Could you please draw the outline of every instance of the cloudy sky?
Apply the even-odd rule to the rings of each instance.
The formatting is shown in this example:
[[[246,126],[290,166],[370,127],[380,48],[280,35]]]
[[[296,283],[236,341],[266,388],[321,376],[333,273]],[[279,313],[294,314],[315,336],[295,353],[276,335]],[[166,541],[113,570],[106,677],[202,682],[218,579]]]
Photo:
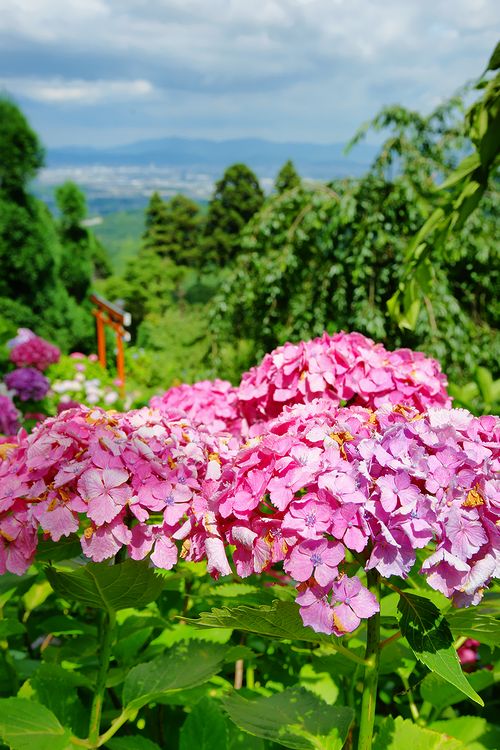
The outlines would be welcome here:
[[[2,0],[0,16],[0,88],[15,97],[46,145],[110,145],[169,135],[218,138],[262,137],[280,141],[295,140],[325,143],[346,141],[360,123],[374,115],[382,105],[397,102],[426,111],[483,70],[500,31],[500,3],[496,0]]]

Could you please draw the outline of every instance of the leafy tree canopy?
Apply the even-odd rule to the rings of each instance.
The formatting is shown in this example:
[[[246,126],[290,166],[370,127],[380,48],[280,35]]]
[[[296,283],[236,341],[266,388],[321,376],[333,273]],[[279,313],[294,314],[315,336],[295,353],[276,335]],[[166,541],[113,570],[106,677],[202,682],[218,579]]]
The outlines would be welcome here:
[[[455,236],[449,236],[441,252],[433,255],[432,273],[424,285],[424,301],[413,330],[401,331],[387,312],[386,301],[395,293],[406,269],[406,247],[426,218],[433,193],[433,177],[438,169],[444,177],[457,161],[457,149],[466,147],[461,103],[455,99],[426,118],[400,107],[383,110],[374,125],[393,128],[370,172],[362,180],[339,181],[330,186],[298,187],[272,198],[242,231],[241,244],[243,250],[231,269],[213,309],[214,334],[218,341],[234,341],[241,336],[251,343],[255,358],[284,341],[319,335],[324,330],[359,330],[392,346],[419,348],[439,358],[448,373],[459,380],[472,374],[480,363],[496,371],[500,350],[500,338],[497,330],[499,309],[496,300],[498,256],[494,238],[499,232],[498,191],[496,183],[491,184],[478,210]]]
[[[9,194],[23,192],[27,183],[43,165],[44,159],[44,151],[36,133],[32,130],[23,114],[15,103],[4,97],[0,97],[0,191]]]

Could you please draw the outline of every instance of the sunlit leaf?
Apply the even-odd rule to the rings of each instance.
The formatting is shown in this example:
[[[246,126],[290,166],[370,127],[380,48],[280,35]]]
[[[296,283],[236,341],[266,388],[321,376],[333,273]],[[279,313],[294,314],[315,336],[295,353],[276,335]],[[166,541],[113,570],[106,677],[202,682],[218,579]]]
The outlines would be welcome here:
[[[235,692],[221,700],[233,723],[253,735],[276,742],[286,747],[300,750],[341,750],[354,717],[353,709],[341,706],[330,706],[307,690],[294,687],[269,697],[260,697],[250,701]]]
[[[461,668],[457,653],[453,644],[453,637],[449,626],[445,618],[434,604],[426,598],[403,592],[398,605],[398,610],[400,614],[400,627],[416,657],[432,671],[438,674],[480,705],[484,705],[479,695],[472,689]]]

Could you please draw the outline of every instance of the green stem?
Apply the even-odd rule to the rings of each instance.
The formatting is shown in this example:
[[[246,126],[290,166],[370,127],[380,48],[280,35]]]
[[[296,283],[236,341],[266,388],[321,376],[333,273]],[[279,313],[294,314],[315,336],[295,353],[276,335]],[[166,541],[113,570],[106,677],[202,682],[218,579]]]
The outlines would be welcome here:
[[[367,620],[367,639],[365,657],[366,664],[364,674],[364,685],[362,698],[360,724],[357,750],[371,750],[372,746],[376,704],[379,669],[380,653],[379,645],[380,641],[380,613],[377,613]],[[369,570],[367,574],[368,589],[379,599],[379,576],[375,570]]]
[[[110,740],[121,726],[133,718],[134,714],[137,714],[137,712],[124,710],[112,723],[109,729],[98,738],[98,742],[96,747],[100,747]]]
[[[107,674],[110,660],[112,643],[115,621],[115,615],[114,611],[110,610],[103,614],[101,622],[100,633],[99,664],[99,668],[91,711],[89,726],[89,730],[88,741],[91,748],[97,748],[98,746],[102,710],[104,699]]]
[[[408,696],[409,706],[412,717],[415,723],[420,723],[420,716],[418,708],[414,701],[412,689],[408,679],[404,676],[400,674],[400,677],[405,689],[405,691]]]

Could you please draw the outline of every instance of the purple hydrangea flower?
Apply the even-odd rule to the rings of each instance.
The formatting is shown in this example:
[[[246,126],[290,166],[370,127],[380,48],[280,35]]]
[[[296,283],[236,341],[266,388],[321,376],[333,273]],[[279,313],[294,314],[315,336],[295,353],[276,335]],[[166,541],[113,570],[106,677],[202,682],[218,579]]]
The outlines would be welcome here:
[[[16,434],[19,428],[18,417],[19,417],[19,413],[10,398],[6,395],[0,394],[0,435],[12,436]]]
[[[44,398],[48,391],[50,386],[49,380],[40,372],[36,368],[25,367],[14,370],[5,376],[5,383],[10,390],[14,391],[21,401],[39,401]]]

